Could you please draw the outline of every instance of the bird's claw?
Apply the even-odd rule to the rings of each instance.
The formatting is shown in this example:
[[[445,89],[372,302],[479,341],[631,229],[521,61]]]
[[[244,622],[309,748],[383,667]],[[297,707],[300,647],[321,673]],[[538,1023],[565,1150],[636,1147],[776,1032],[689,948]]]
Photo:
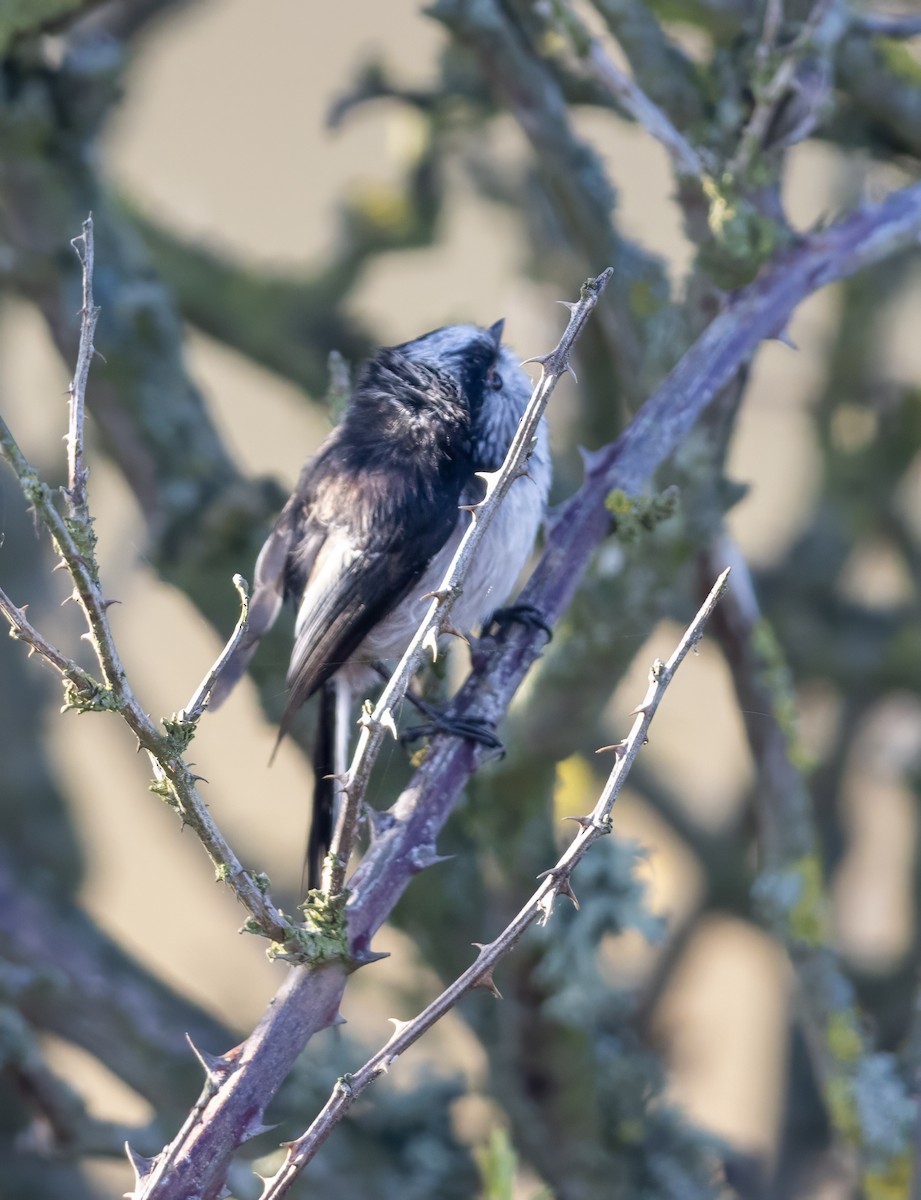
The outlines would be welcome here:
[[[518,603],[495,610],[484,626],[487,631],[494,625],[501,627],[516,622],[530,629],[539,629],[546,634],[548,641],[553,638],[553,630],[544,617],[543,613],[534,605],[526,603]]]
[[[474,717],[453,717],[443,714],[433,713],[432,718],[428,723],[410,727],[401,734],[400,740],[402,744],[408,744],[425,737],[430,737],[440,733],[455,736],[473,742],[491,750],[505,752],[503,744],[495,734],[493,726],[487,720]]]

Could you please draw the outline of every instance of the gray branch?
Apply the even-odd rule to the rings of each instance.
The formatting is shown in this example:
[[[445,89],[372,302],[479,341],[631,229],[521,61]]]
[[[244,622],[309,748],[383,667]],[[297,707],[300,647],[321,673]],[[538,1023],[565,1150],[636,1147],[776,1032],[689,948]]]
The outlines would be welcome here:
[[[676,449],[705,409],[753,356],[761,342],[782,332],[799,303],[818,289],[917,244],[921,230],[921,184],[896,192],[880,205],[864,209],[786,252],[760,279],[734,296],[615,442],[587,458],[587,481],[557,513],[542,557],[522,599],[540,609],[551,624],[566,610],[594,550],[610,528],[605,499],[614,488],[637,495]],[[219,1197],[234,1150],[261,1128],[266,1107],[309,1038],[335,1021],[348,970],[342,963],[293,969],[254,1033],[230,1059],[215,1060],[199,1105],[167,1149],[139,1169],[133,1200],[184,1200],[192,1194],[210,1200]],[[435,853],[437,836],[480,757],[475,747],[440,736],[432,741],[427,759],[391,810],[378,819],[375,840],[351,880],[347,914],[351,948],[357,962],[371,960],[371,940],[424,862]],[[539,652],[543,634],[516,628],[499,637],[502,654],[486,655],[457,698],[455,711],[498,721]]]

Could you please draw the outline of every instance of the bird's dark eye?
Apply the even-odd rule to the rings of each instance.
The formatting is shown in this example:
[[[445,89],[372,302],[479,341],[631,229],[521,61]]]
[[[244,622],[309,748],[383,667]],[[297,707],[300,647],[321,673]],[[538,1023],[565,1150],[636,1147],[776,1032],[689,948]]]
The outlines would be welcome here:
[[[501,374],[497,371],[495,367],[490,367],[487,373],[486,381],[488,387],[494,390],[500,390],[503,386],[503,382]]]

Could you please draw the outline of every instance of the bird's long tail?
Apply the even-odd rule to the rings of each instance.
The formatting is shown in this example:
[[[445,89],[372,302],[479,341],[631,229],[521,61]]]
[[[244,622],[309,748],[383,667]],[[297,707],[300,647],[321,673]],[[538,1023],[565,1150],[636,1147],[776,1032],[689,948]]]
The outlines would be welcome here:
[[[332,835],[337,784],[333,777],[337,770],[337,688],[330,680],[320,688],[319,705],[313,760],[314,782],[313,805],[303,877],[303,894],[320,886],[324,859],[330,847]]]

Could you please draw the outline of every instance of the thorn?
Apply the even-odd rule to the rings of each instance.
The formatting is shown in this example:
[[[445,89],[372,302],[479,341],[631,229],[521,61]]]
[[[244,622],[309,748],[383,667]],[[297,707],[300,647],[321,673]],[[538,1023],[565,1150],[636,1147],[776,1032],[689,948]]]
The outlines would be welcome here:
[[[570,899],[577,910],[581,907],[572,888],[568,874],[562,869],[555,867],[539,873],[536,879],[553,878],[555,882],[554,895],[565,895]]]
[[[586,475],[590,475],[603,461],[606,465],[609,459],[609,455],[606,451],[600,450],[591,450],[578,445],[577,449]]]
[[[375,1076],[378,1077],[389,1073],[390,1066],[396,1061],[397,1056],[388,1056],[381,1061],[375,1068]]]
[[[582,829],[595,828],[594,816],[590,814],[586,816],[564,816],[563,821],[572,821],[578,823]],[[601,753],[599,749],[596,753]]]
[[[387,1019],[394,1027],[394,1032],[389,1040],[391,1041],[398,1036],[407,1028],[411,1025],[411,1021],[405,1021],[392,1017]]]
[[[325,781],[333,781],[339,784],[342,790],[347,790],[347,786],[349,781],[349,773],[347,771],[343,773],[334,773],[326,774],[321,778]]]
[[[794,351],[799,351],[799,346],[793,340],[786,326],[781,332],[774,336],[774,340],[786,346]]]
[[[570,900],[577,911],[580,909],[580,904],[575,893],[571,885],[570,879],[566,878],[560,885],[557,890],[557,894],[566,896]]]
[[[192,773],[190,776],[191,781],[195,784],[199,782],[210,784],[210,780],[203,776]]]
[[[265,1133],[270,1132],[278,1127],[278,1123],[266,1124],[257,1118],[251,1124],[247,1126],[244,1132],[238,1136],[241,1142],[245,1142]]]
[[[542,371],[550,359],[550,355],[537,355],[521,361],[518,365],[522,367],[529,364],[536,364],[541,366]]]
[[[334,1019],[330,1023],[330,1027],[338,1027],[348,1023],[346,1018],[341,1013],[337,1013]]]
[[[449,621],[445,621],[442,625],[441,630],[442,633],[459,639],[469,646],[471,641],[468,636]]]
[[[565,300],[557,300],[556,303],[568,309],[571,313],[575,312],[578,307],[578,302],[572,302]]]
[[[388,709],[385,710],[380,719],[381,726],[392,734],[394,740],[398,740],[398,734],[396,725],[392,710]]]
[[[594,752],[597,754],[608,752],[613,752],[618,759],[623,758],[627,750],[627,741],[623,740],[617,743],[600,747]]]
[[[363,817],[367,824],[372,842],[393,827],[395,819],[389,810],[377,810],[367,805],[363,813]]]
[[[437,600],[442,603],[451,596],[451,589],[436,589],[422,595],[419,600]]]
[[[454,854],[442,855],[430,848],[423,852],[420,847],[420,851],[415,853],[413,859],[413,865],[417,865],[420,870],[424,869],[454,860],[458,856]]]
[[[578,384],[578,379],[575,371],[571,364],[572,363],[567,362],[562,370],[561,375],[563,375],[567,373],[571,374],[576,384]]]
[[[426,634],[423,640],[423,650],[428,649],[431,654],[433,663],[437,662],[438,654],[438,636],[435,628],[431,627]]]
[[[186,1032],[185,1039],[190,1048],[204,1070],[209,1082],[218,1083],[224,1080],[231,1070],[232,1064],[226,1059],[201,1050],[193,1042],[190,1035]]]
[[[133,1149],[126,1140],[125,1147],[125,1151],[135,1173],[135,1181],[139,1186],[148,1177],[156,1163],[156,1158],[147,1158],[141,1155]]]
[[[480,505],[480,503],[473,504],[459,505],[458,507],[458,511],[467,512],[471,514],[475,519]]]
[[[352,961],[359,966],[369,965],[375,962],[384,960],[391,956],[389,952],[377,952],[367,949],[352,953]]]
[[[109,607],[116,605],[120,605],[123,603],[117,599],[102,599],[102,606],[104,610],[108,610]]]
[[[483,974],[473,985],[474,988],[484,988],[490,991],[496,999],[503,999],[502,995],[495,983],[492,968]]]
[[[634,716],[639,715],[647,715],[651,707],[649,703],[645,702],[636,706],[628,715]]]

